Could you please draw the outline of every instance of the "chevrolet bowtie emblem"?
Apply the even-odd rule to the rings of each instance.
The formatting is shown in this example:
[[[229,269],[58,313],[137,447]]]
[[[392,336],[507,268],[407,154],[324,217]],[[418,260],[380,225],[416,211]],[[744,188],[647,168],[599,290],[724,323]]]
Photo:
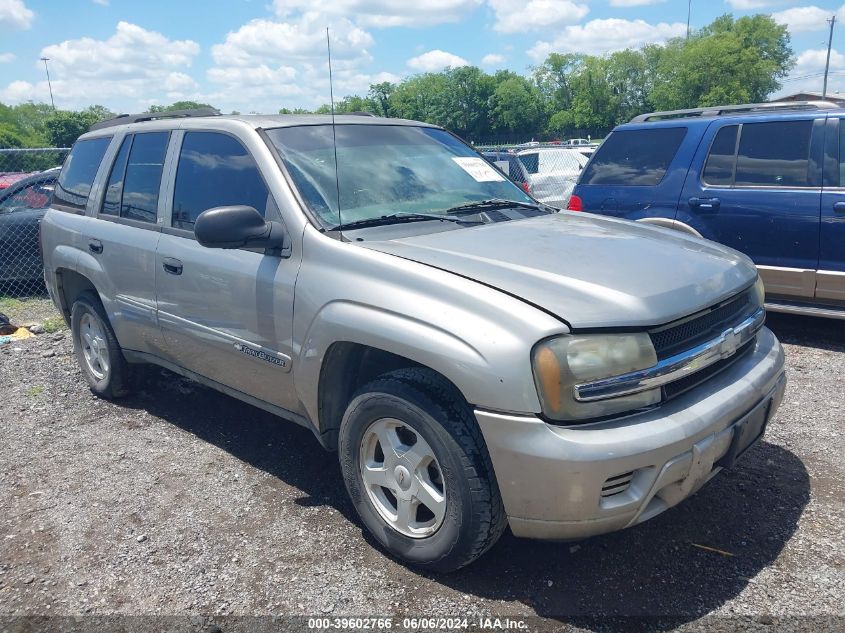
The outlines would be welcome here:
[[[721,358],[727,358],[735,354],[740,344],[741,335],[732,328],[731,328],[722,333],[719,345],[719,350]]]

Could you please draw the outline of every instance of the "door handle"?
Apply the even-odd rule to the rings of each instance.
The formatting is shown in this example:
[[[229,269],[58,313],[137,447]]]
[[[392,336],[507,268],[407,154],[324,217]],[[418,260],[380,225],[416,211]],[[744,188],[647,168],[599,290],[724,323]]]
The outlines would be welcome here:
[[[719,209],[720,205],[720,199],[715,197],[711,198],[705,198],[693,197],[688,200],[688,203],[691,208],[703,211],[715,211]]]
[[[89,251],[95,254],[101,254],[103,251],[103,245],[101,241],[96,239],[91,239],[88,245]]]
[[[164,258],[163,263],[163,267],[164,271],[170,274],[175,275],[181,275],[183,271],[183,265],[181,261],[177,259],[173,258]]]
[[[845,214],[845,201],[840,201],[842,202],[837,202],[833,205],[833,209],[835,213]]]

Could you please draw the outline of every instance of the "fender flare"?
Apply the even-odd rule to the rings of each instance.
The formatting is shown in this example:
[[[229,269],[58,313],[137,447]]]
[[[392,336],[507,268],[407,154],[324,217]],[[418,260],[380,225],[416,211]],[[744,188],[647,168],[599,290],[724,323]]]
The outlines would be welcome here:
[[[416,319],[411,316],[371,305],[342,300],[329,302],[321,309],[309,325],[298,354],[294,378],[296,393],[312,421],[319,421],[319,401],[321,369],[329,348],[335,343],[342,342],[363,345],[407,359],[438,372],[458,387],[468,403],[476,403],[483,394],[483,388],[502,382],[486,356],[470,343],[454,333],[436,325]],[[526,406],[528,411],[540,404]]]

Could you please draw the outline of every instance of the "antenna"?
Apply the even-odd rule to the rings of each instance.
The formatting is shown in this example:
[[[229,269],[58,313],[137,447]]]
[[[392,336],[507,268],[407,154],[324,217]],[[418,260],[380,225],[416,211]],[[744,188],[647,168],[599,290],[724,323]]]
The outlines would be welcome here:
[[[335,118],[335,112],[333,96],[333,88],[329,29],[327,26],[326,33],[328,59],[330,94],[331,118],[336,181],[336,192],[338,215],[338,227],[340,237],[342,241],[342,232],[343,226],[341,212],[341,206],[339,182],[339,171],[337,153],[336,131]]]

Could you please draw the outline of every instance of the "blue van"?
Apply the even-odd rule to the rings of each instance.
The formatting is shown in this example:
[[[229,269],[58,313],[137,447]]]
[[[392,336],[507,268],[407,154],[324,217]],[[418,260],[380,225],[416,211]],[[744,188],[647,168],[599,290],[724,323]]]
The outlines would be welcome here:
[[[766,307],[773,311],[790,312],[845,319],[845,109],[830,102],[789,102],[706,108],[646,114],[614,129],[585,167],[569,201],[568,209],[620,217],[678,230],[725,244],[746,254],[756,263],[767,290]]]

